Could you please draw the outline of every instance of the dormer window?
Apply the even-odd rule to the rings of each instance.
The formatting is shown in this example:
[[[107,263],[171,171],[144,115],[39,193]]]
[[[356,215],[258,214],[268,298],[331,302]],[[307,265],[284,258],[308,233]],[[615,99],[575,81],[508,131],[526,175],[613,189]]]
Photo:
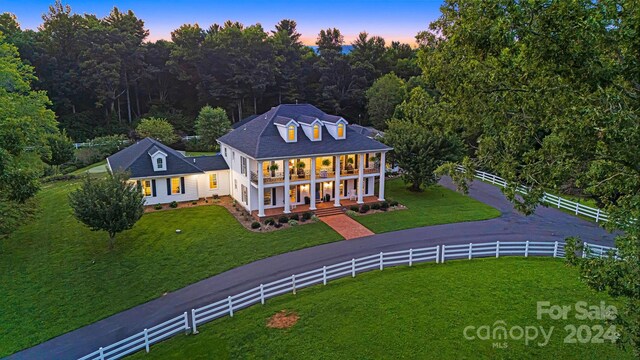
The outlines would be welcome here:
[[[166,160],[167,154],[154,145],[148,152],[148,153],[151,158],[151,162],[154,171],[166,171],[167,169]]]
[[[333,138],[337,140],[341,140],[346,139],[347,127],[348,123],[343,118],[335,116],[328,116],[327,119],[323,120],[322,123],[325,127],[327,131]]]
[[[296,137],[296,129],[295,125],[289,125],[288,128],[288,140],[292,142],[295,141]]]
[[[316,140],[320,140],[320,126],[319,124],[315,124],[313,127],[313,139]]]
[[[299,124],[293,119],[281,116],[278,116],[274,122],[275,125],[278,129],[278,131],[283,140],[288,143],[297,142],[297,131]]]

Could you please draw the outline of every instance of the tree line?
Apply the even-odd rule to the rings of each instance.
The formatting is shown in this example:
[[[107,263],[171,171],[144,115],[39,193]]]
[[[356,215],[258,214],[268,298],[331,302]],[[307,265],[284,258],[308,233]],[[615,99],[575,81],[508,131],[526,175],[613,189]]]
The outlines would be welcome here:
[[[246,26],[238,22],[229,21],[204,28],[197,24],[185,24],[171,32],[171,40],[146,41],[149,34],[142,20],[131,11],[122,11],[115,7],[104,19],[90,14],[75,14],[69,6],[56,1],[43,16],[43,23],[37,31],[21,29],[15,16],[5,13],[0,16],[0,29],[7,41],[15,45],[25,63],[34,67],[37,80],[32,85],[37,89],[46,90],[62,128],[75,140],[82,141],[96,136],[130,132],[138,118],[149,117],[167,118],[178,132],[192,134],[196,116],[203,106],[222,107],[234,123],[251,114],[261,113],[280,103],[309,102],[328,112],[344,116],[354,122],[369,124],[365,93],[377,78],[392,71],[405,81],[421,73],[417,63],[417,51],[408,44],[394,42],[387,44],[383,38],[361,33],[353,43],[351,53],[343,54],[344,37],[338,29],[333,28],[320,31],[317,40],[317,52],[301,43],[295,20],[282,19],[270,32],[258,24]]]

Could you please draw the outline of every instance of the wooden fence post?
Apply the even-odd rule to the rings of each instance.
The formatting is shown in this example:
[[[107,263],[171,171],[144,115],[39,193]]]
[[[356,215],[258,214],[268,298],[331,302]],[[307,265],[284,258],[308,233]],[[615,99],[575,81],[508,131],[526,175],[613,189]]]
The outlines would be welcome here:
[[[356,273],[355,262],[355,258],[352,258],[352,277],[355,277]]]
[[[500,243],[498,240],[496,243],[496,258],[500,257],[499,256]]]
[[[260,300],[262,305],[266,304],[265,303],[264,290],[264,285],[262,284],[260,284]]]
[[[184,319],[184,326],[185,334],[188,334],[189,327],[188,320],[188,313],[185,311],[183,315]]]
[[[555,258],[557,257],[558,249],[558,245],[559,245],[558,241],[555,241],[554,247],[554,251],[553,256]]]
[[[527,240],[525,244],[525,257],[528,257],[529,247],[529,241]]]
[[[411,247],[409,250],[409,266],[412,266],[413,260],[413,251]]]
[[[472,248],[473,244],[471,243],[469,243],[468,255],[468,259],[471,260],[472,258]]]
[[[327,283],[326,268],[326,266],[323,266],[323,285],[326,285]]]
[[[233,317],[233,307],[232,300],[231,296],[228,296],[228,301],[229,313],[230,317]]]
[[[101,348],[100,346],[99,351],[100,360],[104,360],[104,354],[102,346]]]
[[[442,247],[441,259],[441,263],[444,263],[445,261],[446,249],[446,245],[443,244]]]
[[[586,242],[584,242],[583,245],[582,258],[586,258],[586,255],[588,246]]]
[[[384,266],[383,261],[383,252],[380,252],[379,259],[379,269],[382,270],[383,270]]]
[[[191,310],[192,320],[192,334],[198,334],[197,328],[196,325],[196,320],[195,309],[193,309]]]
[[[144,331],[144,335],[145,349],[148,354],[149,352],[149,342],[148,335],[148,331],[145,327]]]
[[[561,206],[561,200],[560,196],[557,196],[557,207],[560,208]]]
[[[579,213],[579,203],[576,202],[576,206],[575,213],[577,216]]]
[[[601,211],[598,207],[596,215],[596,219],[595,220],[597,224],[599,221],[600,215],[600,211]]]
[[[295,275],[294,273],[291,277],[292,285],[292,289],[294,296],[296,293],[296,284]]]

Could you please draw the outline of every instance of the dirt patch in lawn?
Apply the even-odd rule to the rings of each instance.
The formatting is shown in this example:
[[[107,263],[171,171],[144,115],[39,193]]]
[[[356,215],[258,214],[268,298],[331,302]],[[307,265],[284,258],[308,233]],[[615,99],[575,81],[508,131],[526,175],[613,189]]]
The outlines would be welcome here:
[[[280,329],[285,329],[290,328],[296,324],[299,319],[299,315],[295,312],[285,310],[281,310],[281,311],[277,313],[270,318],[267,323],[267,327],[271,328]]]

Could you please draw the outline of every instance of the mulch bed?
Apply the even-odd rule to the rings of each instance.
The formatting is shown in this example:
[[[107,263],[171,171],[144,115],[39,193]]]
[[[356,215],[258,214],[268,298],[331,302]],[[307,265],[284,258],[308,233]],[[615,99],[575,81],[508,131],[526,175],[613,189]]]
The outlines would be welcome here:
[[[296,324],[299,320],[299,316],[296,312],[284,310],[280,311],[268,319],[266,326],[269,328],[280,329],[285,329],[290,328]]]

